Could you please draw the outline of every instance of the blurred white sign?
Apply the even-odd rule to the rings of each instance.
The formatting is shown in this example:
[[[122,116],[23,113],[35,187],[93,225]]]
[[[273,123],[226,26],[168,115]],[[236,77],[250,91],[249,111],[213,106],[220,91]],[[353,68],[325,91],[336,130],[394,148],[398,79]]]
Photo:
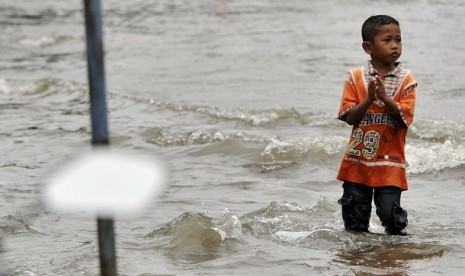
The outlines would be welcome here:
[[[150,158],[111,152],[107,150],[96,150],[91,154],[79,159],[60,169],[58,173],[50,179],[49,184],[45,190],[45,200],[49,208],[64,211],[85,211],[101,217],[111,217],[115,215],[126,215],[137,211],[161,192],[164,185],[164,171],[159,161]]]

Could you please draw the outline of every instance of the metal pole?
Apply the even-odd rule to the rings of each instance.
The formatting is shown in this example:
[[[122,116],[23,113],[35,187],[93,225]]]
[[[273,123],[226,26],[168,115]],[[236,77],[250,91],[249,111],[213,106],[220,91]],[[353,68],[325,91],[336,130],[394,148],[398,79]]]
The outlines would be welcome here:
[[[109,143],[108,135],[106,103],[104,66],[103,43],[102,36],[101,9],[100,0],[84,0],[85,8],[86,34],[87,51],[88,71],[89,85],[91,105],[92,141],[93,145],[105,144]]]
[[[107,119],[106,99],[105,90],[104,65],[101,14],[101,7],[100,0],[84,0],[84,4],[86,28],[86,41],[90,98],[92,134],[92,143],[94,146],[101,145],[109,145]],[[116,260],[114,230],[113,219],[103,218],[97,218],[99,249],[100,271],[102,276],[116,276]]]
[[[99,246],[100,258],[100,269],[101,275],[106,276],[113,276],[117,275],[116,270],[115,243],[114,234],[114,230],[113,219],[108,219],[98,218],[97,220],[98,228]]]

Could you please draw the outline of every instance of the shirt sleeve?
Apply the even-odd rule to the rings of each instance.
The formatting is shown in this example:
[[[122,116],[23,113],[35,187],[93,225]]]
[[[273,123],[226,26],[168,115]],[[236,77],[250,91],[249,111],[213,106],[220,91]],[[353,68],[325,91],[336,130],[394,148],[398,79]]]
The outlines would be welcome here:
[[[402,120],[404,124],[408,127],[412,124],[414,116],[415,107],[416,93],[416,88],[418,84],[411,73],[409,73],[405,80],[403,84],[402,90],[400,94],[400,98],[398,104],[399,113]]]
[[[343,94],[341,102],[339,111],[338,116],[337,118],[342,121],[345,121],[345,117],[348,112],[359,103],[358,102],[356,95],[356,89],[354,79],[354,77],[351,72],[349,72],[346,80],[344,83]]]

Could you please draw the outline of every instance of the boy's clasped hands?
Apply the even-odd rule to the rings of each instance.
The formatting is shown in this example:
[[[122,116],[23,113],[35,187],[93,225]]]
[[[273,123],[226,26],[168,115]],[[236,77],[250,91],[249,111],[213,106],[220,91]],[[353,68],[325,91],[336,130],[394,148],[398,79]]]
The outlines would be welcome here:
[[[385,91],[385,87],[383,81],[379,75],[374,75],[370,80],[368,87],[368,96],[370,100],[370,101],[374,102],[378,99],[384,102],[388,97]]]

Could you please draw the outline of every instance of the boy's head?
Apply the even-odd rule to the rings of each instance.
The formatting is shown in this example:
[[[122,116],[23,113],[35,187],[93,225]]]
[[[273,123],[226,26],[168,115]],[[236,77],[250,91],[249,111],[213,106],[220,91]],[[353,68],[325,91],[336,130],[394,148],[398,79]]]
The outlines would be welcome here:
[[[401,33],[399,23],[396,19],[386,15],[376,15],[368,18],[362,26],[362,35],[363,41],[362,46],[365,52],[371,56],[371,62],[378,70],[382,67],[388,70],[392,69],[397,60],[402,53],[402,46]]]
[[[396,25],[400,27],[399,23],[397,20],[390,16],[386,15],[376,15],[370,17],[363,23],[361,32],[363,41],[372,42],[374,42],[374,39],[379,30],[380,27],[384,25],[392,24]]]

